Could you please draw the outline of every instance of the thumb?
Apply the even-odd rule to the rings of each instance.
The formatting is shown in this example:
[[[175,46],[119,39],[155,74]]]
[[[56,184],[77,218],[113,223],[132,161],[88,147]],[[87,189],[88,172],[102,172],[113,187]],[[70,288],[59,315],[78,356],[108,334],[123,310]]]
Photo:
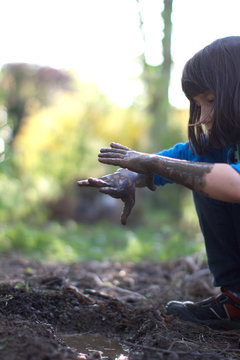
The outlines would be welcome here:
[[[149,174],[151,175],[146,175],[146,185],[151,191],[155,191],[156,189],[156,185],[154,183],[154,174]]]

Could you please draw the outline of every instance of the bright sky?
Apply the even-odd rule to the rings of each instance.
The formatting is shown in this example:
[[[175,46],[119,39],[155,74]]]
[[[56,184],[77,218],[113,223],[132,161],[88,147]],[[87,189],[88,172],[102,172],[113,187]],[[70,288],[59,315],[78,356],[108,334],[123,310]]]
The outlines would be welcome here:
[[[136,0],[3,0],[1,4],[0,35],[0,66],[9,62],[25,62],[75,70],[80,79],[98,83],[98,87],[120,106],[129,106],[134,98],[143,90],[137,78],[141,71],[137,58],[144,51],[148,61],[155,66],[161,61],[162,22],[160,13],[163,7],[163,0],[140,0],[145,26],[146,41],[144,45],[139,27],[138,6]],[[240,0],[173,0],[173,15],[172,54],[174,63],[170,91],[170,100],[173,105],[179,107],[189,106],[181,91],[180,82],[182,68],[187,60],[200,49],[217,38],[232,35],[240,35],[240,23],[239,18]]]

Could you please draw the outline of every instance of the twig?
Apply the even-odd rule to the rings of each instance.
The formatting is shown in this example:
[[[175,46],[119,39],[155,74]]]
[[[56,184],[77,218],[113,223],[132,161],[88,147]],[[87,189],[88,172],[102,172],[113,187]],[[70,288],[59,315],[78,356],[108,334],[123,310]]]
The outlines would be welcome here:
[[[157,352],[161,352],[167,354],[187,355],[194,356],[199,356],[197,357],[204,356],[212,356],[218,359],[219,360],[219,356],[223,354],[225,351],[229,351],[229,343],[226,348],[219,353],[205,352],[204,353],[187,351],[180,351],[182,350],[176,351],[158,348],[150,346],[136,344],[126,341],[122,341],[124,344],[135,347],[140,347],[143,349]]]
[[[115,291],[118,295],[119,296],[123,298],[127,297],[131,297],[137,299],[146,300],[146,297],[143,295],[137,292],[131,290],[125,289],[107,282],[106,283],[102,281],[100,277],[96,275],[95,277],[94,275],[94,279],[96,283],[100,288],[105,290],[106,291]],[[110,297],[112,297],[111,294]]]

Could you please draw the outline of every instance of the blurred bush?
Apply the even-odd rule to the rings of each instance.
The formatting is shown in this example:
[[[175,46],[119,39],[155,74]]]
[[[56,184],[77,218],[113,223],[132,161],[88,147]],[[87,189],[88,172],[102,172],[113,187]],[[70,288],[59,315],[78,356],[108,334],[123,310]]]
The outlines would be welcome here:
[[[100,147],[109,145],[111,141],[122,142],[134,147],[139,145],[144,146],[147,130],[147,120],[145,114],[133,106],[127,109],[120,108],[115,105],[99,92],[95,85],[80,83],[72,74],[49,68],[42,68],[34,65],[20,64],[10,64],[3,67],[1,74],[1,98],[4,117],[0,131],[0,137],[8,147],[6,153],[7,157],[1,167],[0,172],[3,193],[1,197],[2,221],[28,219],[32,216],[34,222],[47,216],[48,210],[45,204],[63,197],[70,192],[76,196],[76,180],[90,176],[100,176],[113,169],[99,164],[97,160],[97,154]],[[39,214],[37,217],[34,210],[38,209]],[[44,216],[39,215],[42,211]]]
[[[111,141],[119,142],[141,151],[147,151],[151,142],[150,132],[151,118],[141,107],[134,104],[129,108],[119,108],[98,91],[94,85],[81,83],[71,74],[52,69],[23,64],[13,64],[4,66],[0,78],[0,99],[2,106],[0,113],[0,139],[5,146],[5,157],[0,157],[0,223],[2,230],[0,237],[0,251],[19,250],[29,255],[33,254],[52,259],[60,259],[71,260],[93,258],[99,260],[107,259],[135,260],[148,259],[159,260],[190,253],[199,248],[199,232],[194,216],[189,216],[193,211],[190,198],[186,196],[184,189],[173,191],[174,185],[161,191],[160,195],[143,190],[138,194],[137,201],[127,228],[118,226],[122,204],[117,200],[112,199],[92,189],[78,189],[75,180],[95,176],[100,176],[115,170],[115,168],[97,163],[97,154],[100,147],[108,146]],[[185,117],[185,113],[172,109],[169,126],[176,135],[176,122],[183,128],[181,119]],[[180,207],[184,200],[185,208]],[[108,222],[101,221],[108,218]]]
[[[174,258],[186,256],[202,250],[202,243],[198,233],[190,239],[189,229],[182,227],[180,232],[178,225],[160,224],[159,230],[147,228],[140,226],[135,229],[128,229],[105,222],[99,222],[91,227],[80,224],[71,221],[64,225],[64,226],[56,222],[51,222],[45,227],[44,231],[40,228],[29,226],[20,222],[13,226],[3,227],[0,237],[0,251],[14,251],[29,257],[33,257],[41,260],[45,259],[51,261],[63,261],[63,262],[84,260],[111,261],[133,261],[135,262],[144,260],[163,261]]]
[[[102,95],[98,93],[96,88],[90,93],[89,89],[82,86],[79,92],[71,95],[67,94],[63,94],[57,98],[54,104],[50,107],[44,108],[37,113],[25,119],[14,144],[14,149],[18,155],[19,162],[23,173],[31,173],[33,177],[40,178],[51,179],[56,182],[56,188],[82,176],[86,177],[90,176],[98,176],[104,173],[105,170],[103,165],[99,165],[97,158],[98,151],[101,146],[108,146],[111,141],[122,142],[132,146],[136,147],[145,136],[146,130],[146,119],[143,114],[133,108],[125,109],[121,109],[111,103]]]

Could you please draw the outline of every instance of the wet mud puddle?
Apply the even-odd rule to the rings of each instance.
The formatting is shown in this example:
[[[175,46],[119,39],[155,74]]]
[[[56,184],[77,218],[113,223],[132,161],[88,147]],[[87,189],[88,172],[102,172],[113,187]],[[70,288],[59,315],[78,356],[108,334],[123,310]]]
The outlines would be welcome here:
[[[128,360],[128,349],[124,345],[120,343],[118,339],[108,339],[105,335],[99,334],[83,333],[85,334],[61,334],[61,338],[65,341],[66,345],[77,350],[77,351],[83,355],[85,354],[89,354],[92,352],[100,352],[102,359],[109,357],[116,360]]]

